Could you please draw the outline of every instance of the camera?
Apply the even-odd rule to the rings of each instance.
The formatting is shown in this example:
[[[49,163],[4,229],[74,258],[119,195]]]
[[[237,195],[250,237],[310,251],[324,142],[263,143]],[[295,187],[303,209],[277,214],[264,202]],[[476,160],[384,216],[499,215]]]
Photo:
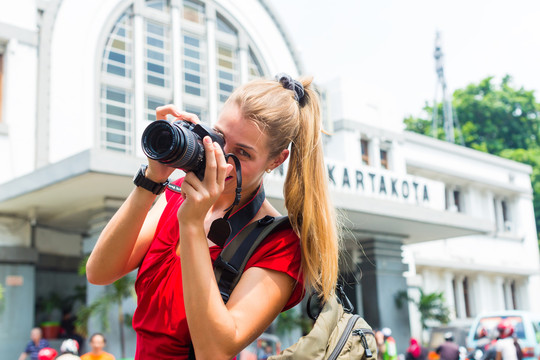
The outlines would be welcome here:
[[[181,120],[171,123],[165,120],[156,120],[146,127],[142,135],[142,147],[143,151],[148,158],[158,161],[168,166],[180,169],[186,172],[192,171],[201,181],[204,177],[205,165],[205,153],[204,146],[202,141],[205,136],[209,136],[213,141],[218,143],[223,149],[225,144],[223,136],[205,125],[201,124],[194,124],[187,121]]]

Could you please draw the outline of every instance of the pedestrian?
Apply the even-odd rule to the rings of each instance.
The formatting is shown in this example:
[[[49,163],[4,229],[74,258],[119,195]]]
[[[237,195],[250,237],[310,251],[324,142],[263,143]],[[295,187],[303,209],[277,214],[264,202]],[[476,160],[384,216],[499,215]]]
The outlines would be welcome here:
[[[20,355],[18,359],[21,360],[25,360],[29,355],[31,360],[38,360],[38,354],[40,350],[49,347],[48,341],[42,338],[42,331],[40,327],[36,327],[31,330],[30,335],[30,340],[26,346],[24,351]]]
[[[77,341],[73,339],[67,339],[62,342],[60,349],[61,355],[55,360],[80,360],[79,353],[79,345]]]
[[[381,330],[384,338],[383,353],[383,360],[397,360],[398,358],[397,352],[397,348],[395,340],[392,336],[392,332],[390,328],[386,327]]]
[[[497,331],[499,332],[498,339],[495,345],[496,355],[494,360],[518,360],[518,355],[517,348],[515,344],[515,340],[512,336],[514,332],[514,327],[511,321],[507,319],[503,319],[497,326]]]
[[[103,350],[105,349],[106,343],[106,339],[104,335],[100,333],[95,333],[91,335],[89,340],[91,351],[81,356],[81,360],[115,360],[115,357],[111,354]]]
[[[379,360],[383,360],[384,348],[384,336],[381,330],[375,330],[375,337],[377,345],[377,359]]]
[[[416,338],[410,338],[410,345],[407,350],[405,358],[405,360],[426,360],[427,356],[427,350],[423,347],[421,345]]]
[[[87,276],[90,283],[107,285],[138,268],[136,286],[138,302],[132,323],[138,337],[135,359],[188,359],[192,348],[197,358],[232,358],[269,326],[279,313],[299,303],[304,295],[304,284],[317,290],[325,301],[333,292],[337,283],[339,246],[333,208],[330,202],[327,176],[322,147],[322,123],[318,96],[308,77],[297,80],[281,73],[276,79],[261,79],[250,82],[236,89],[224,105],[212,131],[225,139],[223,148],[209,136],[203,137],[205,163],[203,180],[190,170],[170,187],[166,182],[174,169],[151,159],[141,169],[135,179],[136,187],[102,232],[87,263]],[[263,176],[282,165],[287,158],[289,162],[284,188],[284,203],[291,225],[268,236],[251,255],[240,280],[225,304],[215,280],[213,265],[223,248],[225,241],[235,236],[245,226],[269,216],[275,217],[281,215],[264,196]],[[170,105],[157,108],[156,119],[163,119],[170,115],[193,125],[201,123],[198,117]],[[224,153],[233,155],[240,161],[233,166],[226,161]],[[153,207],[156,195],[166,189]],[[241,200],[236,206],[237,190]]]
[[[444,336],[445,342],[436,349],[436,353],[440,355],[440,360],[459,360],[460,354],[459,347],[454,341],[453,332],[447,332]]]

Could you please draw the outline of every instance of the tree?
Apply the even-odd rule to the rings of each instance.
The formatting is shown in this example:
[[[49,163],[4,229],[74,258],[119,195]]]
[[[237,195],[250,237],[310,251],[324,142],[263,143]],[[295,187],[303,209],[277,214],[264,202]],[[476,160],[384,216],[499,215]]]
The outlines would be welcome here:
[[[507,75],[497,84],[492,76],[482,80],[477,84],[470,84],[463,89],[456,90],[453,95],[453,107],[461,128],[455,130],[455,139],[463,138],[465,146],[531,165],[533,169],[531,180],[534,192],[534,204],[537,230],[540,230],[540,160],[538,156],[540,152],[540,120],[539,116],[540,104],[535,100],[534,91],[529,91],[522,88],[514,88],[511,83],[511,77]],[[426,103],[424,116],[418,118],[410,116],[404,119],[407,130],[433,137],[432,118],[433,108]],[[436,108],[438,118],[442,118],[442,103],[437,103]],[[440,139],[444,139],[443,127],[438,127],[436,137]]]
[[[100,319],[101,325],[104,331],[108,331],[109,327],[109,321],[108,317],[110,309],[116,306],[117,310],[121,351],[122,358],[125,358],[125,345],[124,326],[131,326],[132,315],[124,313],[123,308],[124,299],[135,298],[134,285],[135,280],[129,274],[116,281],[110,286],[106,287],[104,294],[97,298],[89,305],[81,307],[77,313],[76,327],[78,332],[88,337],[88,322],[90,318],[97,315]],[[87,257],[79,267],[79,275],[86,275],[86,267]]]
[[[424,330],[428,328],[427,322],[430,320],[434,320],[446,325],[450,321],[449,316],[450,312],[448,308],[445,304],[444,293],[442,292],[424,293],[423,289],[419,288],[419,295],[418,299],[411,297],[409,297],[407,291],[401,291],[396,294],[395,299],[396,305],[398,308],[402,308],[404,300],[413,303],[417,308],[420,314],[422,327]]]

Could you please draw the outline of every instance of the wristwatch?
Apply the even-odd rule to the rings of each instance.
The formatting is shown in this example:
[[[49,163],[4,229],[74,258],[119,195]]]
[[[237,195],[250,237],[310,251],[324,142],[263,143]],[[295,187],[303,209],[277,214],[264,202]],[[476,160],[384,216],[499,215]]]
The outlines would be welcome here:
[[[134,184],[138,187],[141,187],[157,195],[161,194],[169,184],[168,180],[163,183],[158,183],[153,181],[149,179],[145,176],[146,170],[149,166],[142,164],[139,170],[136,174],[133,179]]]

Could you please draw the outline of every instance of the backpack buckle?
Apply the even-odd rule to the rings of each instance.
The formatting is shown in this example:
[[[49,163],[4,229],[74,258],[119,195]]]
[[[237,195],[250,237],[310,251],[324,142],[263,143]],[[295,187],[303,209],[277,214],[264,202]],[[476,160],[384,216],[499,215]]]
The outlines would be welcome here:
[[[214,266],[226,271],[235,276],[239,273],[238,270],[231,265],[227,262],[222,259],[221,255],[215,260],[214,265]]]

